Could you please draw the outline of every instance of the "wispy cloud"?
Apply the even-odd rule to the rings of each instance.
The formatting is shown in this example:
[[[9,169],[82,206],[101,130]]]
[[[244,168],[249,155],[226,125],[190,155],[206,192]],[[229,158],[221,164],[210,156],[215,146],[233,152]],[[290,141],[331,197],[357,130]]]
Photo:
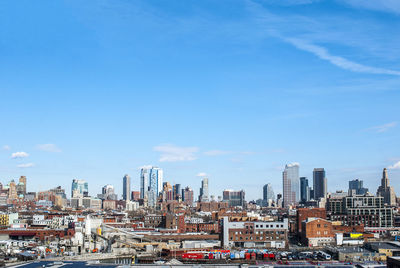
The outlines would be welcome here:
[[[34,167],[34,163],[25,163],[17,165],[18,168],[27,168]]]
[[[164,144],[166,145],[162,145],[156,146],[152,149],[157,152],[160,152],[161,154],[159,161],[162,162],[169,162],[188,161],[192,161],[196,159],[196,158],[195,154],[200,150],[196,147],[181,147],[170,144]]]
[[[196,176],[201,177],[206,177],[207,175],[207,173],[203,172],[201,172],[196,175]]]
[[[333,55],[328,52],[325,48],[308,42],[308,41],[296,38],[284,38],[285,41],[293,45],[297,48],[311,53],[323,60],[325,60],[338,67],[355,72],[375,74],[383,74],[400,76],[400,71],[393,70],[382,68],[373,67],[361,64],[354,62],[342,57]]]
[[[203,153],[208,156],[213,156],[224,155],[232,153],[230,151],[218,150],[209,150],[211,151],[207,151]]]
[[[388,169],[400,169],[400,161],[399,161],[395,163],[394,164],[389,166]]]
[[[372,130],[378,132],[378,133],[382,133],[385,132],[394,127],[397,126],[397,122],[389,122],[391,123],[387,123],[382,125],[372,127],[367,130]]]
[[[40,144],[36,146],[37,149],[42,151],[51,152],[61,152],[61,149],[59,148],[54,144]]]
[[[25,152],[16,152],[11,154],[11,158],[15,159],[18,158],[25,158],[29,156],[29,154]]]
[[[400,1],[396,0],[378,0],[380,1],[372,0],[342,0],[342,1],[355,7],[367,9],[393,13],[398,14],[400,14]]]
[[[318,2],[320,2],[320,0],[265,0],[265,3],[275,5],[287,6],[298,5],[305,5],[312,4]]]
[[[4,148],[2,149],[7,151],[11,149],[12,148],[8,145],[4,145],[3,147]]]
[[[388,34],[384,35],[381,35],[381,29],[387,28],[386,24],[371,20],[350,17],[335,13],[312,16],[305,16],[298,12],[289,13],[282,16],[267,9],[264,4],[260,4],[255,1],[247,1],[249,10],[253,13],[253,17],[257,22],[258,26],[262,28],[266,36],[279,39],[294,46],[299,49],[309,52],[326,61],[338,67],[349,71],[362,73],[391,75],[396,76],[400,76],[400,70],[393,70],[389,68],[371,66],[363,64],[356,60],[328,51],[327,47],[319,44],[338,45],[352,50],[355,58],[359,55],[364,59],[369,56],[397,60],[400,55],[398,48],[392,45],[392,41],[387,39],[387,35],[391,38],[398,38],[392,30],[388,29]],[[371,31],[377,34],[371,35]]]

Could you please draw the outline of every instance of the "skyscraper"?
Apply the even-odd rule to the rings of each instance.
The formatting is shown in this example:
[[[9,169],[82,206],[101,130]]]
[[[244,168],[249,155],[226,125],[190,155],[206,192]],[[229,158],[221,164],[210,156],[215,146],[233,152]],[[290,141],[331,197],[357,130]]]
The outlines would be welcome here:
[[[396,204],[396,196],[393,187],[389,185],[389,181],[386,168],[384,168],[383,171],[383,173],[381,181],[381,187],[380,185],[377,191],[377,195],[383,197],[384,199],[384,203],[391,206],[395,206]]]
[[[245,205],[245,194],[244,190],[237,191],[231,190],[224,190],[223,193],[223,201],[227,201],[228,202],[230,207],[240,206],[244,207]]]
[[[189,187],[185,187],[187,188],[182,189],[182,197],[183,201],[186,205],[191,206],[193,205],[194,198],[194,194],[192,189]]]
[[[123,200],[128,201],[130,201],[131,189],[131,181],[130,176],[126,174],[123,178]]]
[[[24,195],[26,194],[26,190],[27,180],[26,176],[20,176],[18,185],[20,186],[19,189],[18,193],[20,196],[20,194]]]
[[[81,197],[88,196],[88,184],[87,182],[83,180],[73,179],[72,183],[71,192],[71,196],[74,197]]]
[[[157,200],[157,198],[162,191],[163,187],[163,172],[161,168],[150,166],[146,166],[141,169],[141,180],[140,197],[143,198],[147,198],[148,202],[148,205],[152,207],[156,206]]]
[[[181,184],[175,184],[173,187],[174,196],[174,200],[180,200],[182,198],[181,193]]]
[[[273,189],[271,184],[270,183],[263,185],[263,205],[268,205],[269,200],[274,201],[275,198]]]
[[[314,168],[313,175],[313,180],[314,198],[315,200],[319,200],[321,198],[325,198],[327,193],[327,181],[325,172],[324,168]]]
[[[285,170],[283,172],[283,203],[284,207],[288,207],[292,205],[296,205],[298,202],[300,197],[299,176],[299,164],[297,163],[293,163],[285,166]]]
[[[101,199],[104,200],[117,200],[117,195],[115,193],[114,186],[109,184],[108,184],[102,187],[102,194],[97,196]]]
[[[200,190],[199,201],[202,202],[208,202],[209,200],[208,183],[208,178],[203,178],[202,183]]]
[[[356,194],[359,195],[364,195],[368,192],[368,188],[364,188],[363,185],[363,181],[358,179],[353,180],[349,181],[349,191],[355,190]]]
[[[308,183],[308,179],[305,177],[300,177],[300,200],[303,202],[309,201],[310,199],[310,188]]]

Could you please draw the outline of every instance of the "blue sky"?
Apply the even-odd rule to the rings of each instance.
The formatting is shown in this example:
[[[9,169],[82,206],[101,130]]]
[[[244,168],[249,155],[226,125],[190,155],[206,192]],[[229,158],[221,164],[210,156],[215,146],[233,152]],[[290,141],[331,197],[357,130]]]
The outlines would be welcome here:
[[[69,192],[72,178],[87,179],[91,195],[99,193],[102,186],[111,182],[121,194],[123,174],[128,173],[133,179],[133,188],[139,189],[139,166],[152,164],[164,168],[165,180],[191,186],[198,194],[202,172],[209,176],[210,192],[217,196],[226,188],[246,190],[248,199],[261,198],[262,184],[272,183],[275,193],[281,192],[282,173],[285,163],[300,162],[300,174],[311,179],[313,167],[325,167],[328,179],[328,190],[347,189],[349,179],[362,178],[373,193],[377,189],[383,167],[390,167],[389,176],[396,190],[400,195],[400,118],[400,3],[394,0],[370,1],[353,0],[321,1],[303,0],[247,0],[123,1],[15,1],[0,2],[0,180],[3,184],[22,175],[28,176],[28,190],[38,191],[61,185]]]

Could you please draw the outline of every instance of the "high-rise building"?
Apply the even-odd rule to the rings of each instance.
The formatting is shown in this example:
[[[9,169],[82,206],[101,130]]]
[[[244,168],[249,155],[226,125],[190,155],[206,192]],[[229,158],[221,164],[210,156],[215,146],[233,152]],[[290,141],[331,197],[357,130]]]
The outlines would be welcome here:
[[[193,204],[194,198],[194,194],[193,190],[189,187],[185,187],[187,188],[182,189],[182,198],[183,202],[189,206],[192,206]]]
[[[354,190],[357,195],[364,195],[368,192],[368,188],[364,188],[363,185],[363,181],[358,179],[353,180],[349,181],[349,191],[353,191]]]
[[[230,207],[240,206],[244,207],[245,205],[245,192],[242,190],[238,191],[230,190],[224,190],[223,193],[223,201],[229,202],[228,203]]]
[[[270,183],[263,185],[263,206],[268,205],[269,202],[273,202],[275,198],[273,189],[271,184]]]
[[[147,200],[148,205],[155,208],[157,201],[157,199],[163,188],[163,171],[161,168],[150,166],[146,166],[141,169],[141,180],[140,197]]]
[[[308,179],[305,177],[300,177],[300,199],[302,202],[306,202],[310,200],[310,188],[308,183]]]
[[[140,197],[140,191],[132,191],[131,196],[131,200],[135,201],[139,201]]]
[[[25,196],[26,192],[26,185],[27,181],[26,176],[20,176],[19,181],[19,183],[17,185],[17,192],[18,196]]]
[[[130,176],[126,174],[123,178],[123,200],[128,201],[130,201],[131,189],[131,181]]]
[[[101,199],[104,200],[117,200],[117,195],[115,193],[114,186],[109,184],[108,184],[102,187],[102,194],[97,196]]]
[[[387,228],[393,227],[394,222],[393,209],[384,205],[384,198],[381,196],[375,196],[368,194],[364,195],[356,195],[340,197],[331,197],[327,199],[327,209],[330,215],[329,219],[332,221],[341,221],[343,225],[349,226],[362,225],[366,227]]]
[[[202,183],[200,190],[199,201],[202,202],[208,202],[209,200],[208,182],[208,178],[203,178]]]
[[[18,197],[17,191],[16,184],[14,180],[13,180],[9,183],[8,198],[11,199],[17,199]]]
[[[391,206],[395,206],[396,204],[396,196],[393,187],[389,185],[389,180],[386,167],[383,169],[383,173],[381,181],[381,187],[380,185],[377,191],[377,195],[383,197],[384,199],[384,203]]]
[[[73,179],[72,183],[71,192],[71,196],[74,197],[79,197],[88,196],[88,184],[87,182],[83,180]]]
[[[283,207],[287,207],[295,205],[299,202],[300,196],[299,175],[299,164],[297,163],[293,163],[285,166],[285,170],[283,172]]]
[[[315,200],[319,200],[321,198],[325,198],[327,193],[327,183],[326,174],[324,168],[314,168],[313,173],[313,180],[314,198]]]
[[[181,184],[176,184],[173,186],[174,200],[180,200],[182,198],[181,193]]]

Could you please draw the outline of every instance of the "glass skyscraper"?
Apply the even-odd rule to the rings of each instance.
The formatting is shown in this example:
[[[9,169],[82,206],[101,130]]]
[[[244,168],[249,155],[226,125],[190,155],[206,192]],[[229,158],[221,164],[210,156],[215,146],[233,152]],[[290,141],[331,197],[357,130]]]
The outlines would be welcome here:
[[[314,168],[313,175],[313,182],[314,198],[315,200],[319,200],[321,198],[325,198],[327,194],[327,181],[325,172],[324,168]]]
[[[140,183],[141,181],[140,196],[142,199],[147,198],[148,202],[148,206],[155,207],[157,202],[157,198],[162,191],[163,179],[163,172],[161,168],[150,166],[146,166],[141,169],[141,174]]]
[[[299,201],[300,196],[299,175],[299,164],[297,163],[293,163],[285,166],[285,170],[283,172],[283,203],[284,207],[288,207],[294,205],[296,205]]]
[[[275,200],[274,193],[272,186],[269,182],[268,184],[264,185],[263,190],[263,198],[264,204],[268,204],[268,200],[272,200],[273,201]]]
[[[305,177],[300,177],[300,200],[303,202],[309,201],[310,199],[310,190],[308,182],[308,179]]]
[[[123,178],[123,200],[128,201],[130,200],[131,192],[131,183],[130,176],[126,174]]]
[[[71,192],[71,196],[74,197],[77,195],[86,196],[88,196],[88,184],[87,182],[83,180],[73,179],[72,183]]]
[[[355,190],[356,194],[363,195],[364,195],[368,192],[368,188],[364,188],[363,185],[363,180],[356,179],[354,180],[349,181],[349,190]]]

